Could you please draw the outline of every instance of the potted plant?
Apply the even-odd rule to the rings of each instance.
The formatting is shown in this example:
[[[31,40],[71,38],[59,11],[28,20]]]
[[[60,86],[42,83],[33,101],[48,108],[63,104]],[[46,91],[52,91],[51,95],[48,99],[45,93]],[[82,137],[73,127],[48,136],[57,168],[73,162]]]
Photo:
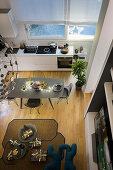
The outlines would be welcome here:
[[[75,59],[75,61],[72,65],[71,63],[72,69],[72,75],[74,75],[77,79],[76,85],[76,89],[79,90],[83,87],[82,86],[86,84],[86,81],[85,70],[87,66],[87,63],[84,61],[77,59]]]

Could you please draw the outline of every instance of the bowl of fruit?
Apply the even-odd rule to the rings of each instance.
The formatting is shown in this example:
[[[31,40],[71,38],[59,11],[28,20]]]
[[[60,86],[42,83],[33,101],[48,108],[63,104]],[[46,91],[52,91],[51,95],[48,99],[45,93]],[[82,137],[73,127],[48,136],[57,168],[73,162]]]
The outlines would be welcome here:
[[[36,83],[36,81],[33,85],[33,87],[36,91],[39,90],[40,90],[41,83],[40,85],[40,83]]]
[[[46,88],[47,86],[47,82],[44,82],[44,80],[41,84],[42,89],[43,88]]]

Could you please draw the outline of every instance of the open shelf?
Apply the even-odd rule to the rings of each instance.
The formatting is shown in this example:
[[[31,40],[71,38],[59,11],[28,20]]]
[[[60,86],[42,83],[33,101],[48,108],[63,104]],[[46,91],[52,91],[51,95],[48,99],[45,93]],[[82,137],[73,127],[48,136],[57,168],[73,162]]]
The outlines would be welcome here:
[[[104,86],[105,88],[106,102],[107,100],[108,111],[110,123],[111,128],[112,138],[113,140],[113,96],[112,87],[113,83],[111,82],[105,82]]]
[[[112,82],[113,80],[113,66],[110,71],[111,71],[111,72]]]
[[[93,155],[93,146],[92,142],[93,144],[92,138],[92,134],[96,133],[95,132],[94,119],[97,113],[98,112],[88,112],[88,113],[85,119],[85,124],[86,138],[86,149],[87,163],[87,169],[90,170],[98,170],[98,166],[97,163],[94,162]]]
[[[112,43],[110,47],[105,61],[103,64],[100,75],[93,93],[86,111],[85,112],[84,116],[86,129],[85,128],[86,136],[86,148],[87,160],[88,164],[87,165],[87,169],[90,170],[103,169],[101,168],[102,166],[104,170],[106,166],[107,168],[105,169],[113,169],[113,164],[112,166],[113,160],[113,84],[113,57],[113,45]],[[97,160],[97,164],[95,163],[94,156],[94,146],[92,149],[93,143],[92,144],[93,139],[91,133],[95,132],[96,138],[96,148]],[[101,118],[101,113],[102,109],[104,110],[102,116]],[[100,115],[100,117],[96,117],[99,115]],[[98,126],[95,125],[99,124],[98,125]],[[96,115],[97,112],[97,116]]]

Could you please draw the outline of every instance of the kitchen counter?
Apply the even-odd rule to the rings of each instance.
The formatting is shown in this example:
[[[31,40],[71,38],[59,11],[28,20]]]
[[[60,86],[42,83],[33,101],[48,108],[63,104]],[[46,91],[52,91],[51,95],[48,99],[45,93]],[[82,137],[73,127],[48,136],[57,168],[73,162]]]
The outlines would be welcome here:
[[[39,71],[37,70],[46,71],[61,71],[66,70],[64,71],[68,71],[72,70],[68,68],[63,69],[65,68],[58,68],[58,58],[61,57],[63,58],[64,56],[65,58],[68,57],[73,58],[73,46],[69,46],[68,48],[69,50],[67,54],[63,54],[61,53],[61,49],[56,48],[56,54],[44,54],[28,53],[24,53],[24,49],[19,49],[17,54],[15,54],[16,59],[17,57],[18,65],[18,70],[21,71]]]
[[[53,55],[58,56],[58,55],[65,56],[73,56],[73,46],[69,46],[68,49],[69,50],[67,54],[63,54],[61,53],[61,49],[56,48],[58,49],[56,49],[56,54],[43,54],[29,53],[24,53],[24,49],[19,49],[17,54],[15,55],[21,55],[24,56],[22,55],[28,56],[32,56],[30,55],[37,56],[43,56],[47,55],[48,57],[50,55],[55,56]]]
[[[17,57],[18,67],[18,71],[40,71],[38,70],[43,71],[70,71],[73,69],[66,67],[67,68],[62,68],[58,66],[59,60],[65,60],[66,63],[67,61],[68,59],[73,61],[73,59],[74,51],[73,46],[69,46],[68,48],[69,50],[67,54],[63,54],[61,53],[61,49],[56,48],[56,54],[44,54],[28,53],[24,53],[24,49],[19,49],[17,53],[18,54],[15,54],[16,59]],[[13,68],[14,70],[16,69],[14,68]],[[67,60],[66,59],[67,57]]]

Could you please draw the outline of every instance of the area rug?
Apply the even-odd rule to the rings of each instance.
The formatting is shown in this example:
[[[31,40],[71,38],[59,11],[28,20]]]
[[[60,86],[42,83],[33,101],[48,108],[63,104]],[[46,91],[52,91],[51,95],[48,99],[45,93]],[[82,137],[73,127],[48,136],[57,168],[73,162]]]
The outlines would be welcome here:
[[[57,134],[58,128],[58,123],[53,119],[15,119],[11,121],[8,125],[4,138],[2,143],[3,147],[6,145],[7,141],[11,139],[11,138],[18,139],[18,131],[23,125],[28,124],[34,124],[36,126],[37,130],[37,137],[41,138],[41,140],[49,140],[49,141],[53,139]]]
[[[24,120],[16,119],[9,123],[6,133],[4,137],[3,144],[4,150],[2,158],[0,161],[0,169],[11,170],[9,169],[20,170],[29,170],[34,169],[44,170],[45,165],[49,163],[51,160],[51,158],[47,157],[47,161],[45,162],[31,162],[30,157],[31,159],[31,151],[29,148],[27,154],[22,159],[16,160],[15,160],[12,162],[7,161],[7,154],[10,149],[11,146],[10,145],[7,141],[12,137],[18,140],[18,130],[23,124],[34,123],[37,128],[37,133],[42,140],[43,138],[41,148],[45,149],[47,150],[49,145],[52,144],[54,148],[54,151],[57,152],[60,144],[64,144],[65,143],[65,139],[63,135],[62,134],[58,132],[58,123],[53,119],[28,119]]]

